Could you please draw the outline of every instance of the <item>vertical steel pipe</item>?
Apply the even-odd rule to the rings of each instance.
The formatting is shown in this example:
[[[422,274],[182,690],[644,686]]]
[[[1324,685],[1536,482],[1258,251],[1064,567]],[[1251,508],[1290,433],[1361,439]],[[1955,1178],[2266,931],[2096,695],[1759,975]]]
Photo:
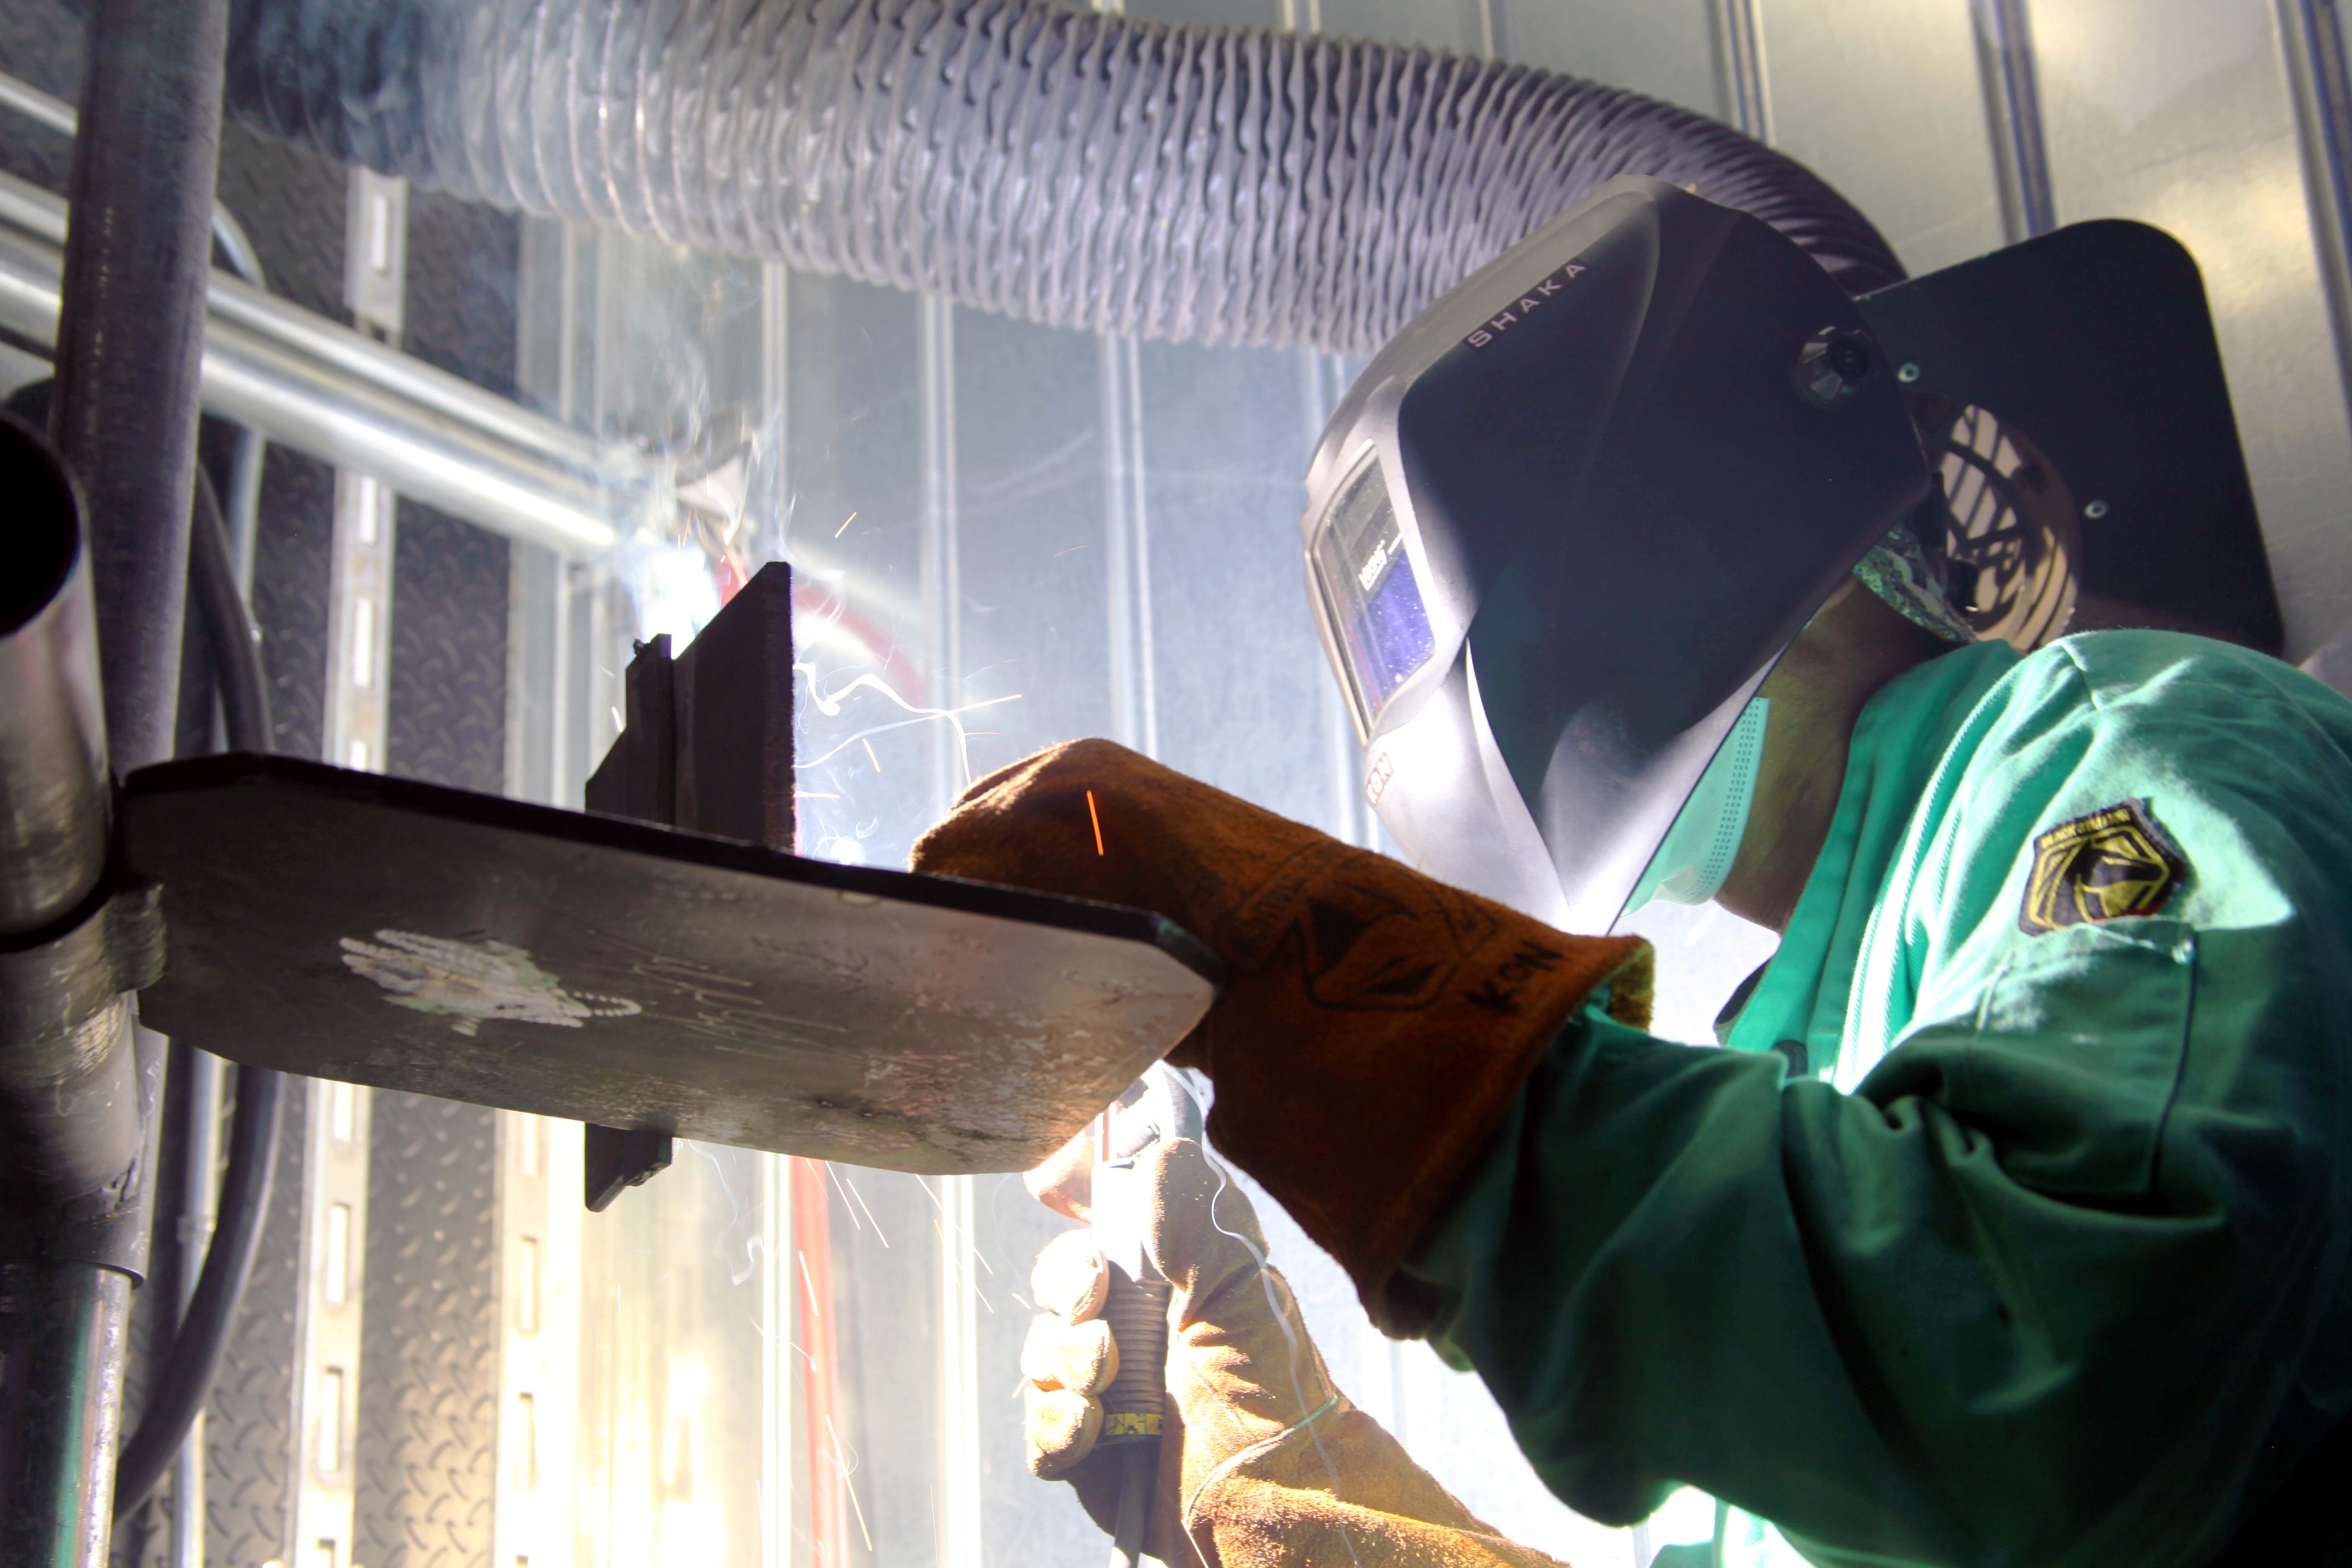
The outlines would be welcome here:
[[[108,1560],[110,1479],[121,1411],[121,1385],[131,1280],[123,1271],[81,1265],[0,1262],[0,1408],[7,1417],[0,1426],[0,1559],[17,1568],[95,1568]]]
[[[217,1220],[216,1192],[221,1148],[220,1126],[226,1064],[208,1052],[188,1048],[185,1053],[188,1060],[184,1184],[186,1197],[177,1230],[180,1263],[177,1323],[184,1331],[189,1321],[189,1305],[195,1296]],[[199,1408],[173,1462],[170,1487],[170,1562],[177,1568],[203,1568],[206,1523],[204,1412]]]
[[[118,763],[125,772],[169,757],[173,728],[196,437],[206,282],[209,275],[228,0],[95,0],[73,163],[53,432],[86,497],[100,622],[107,726]]]
[[[107,866],[109,800],[92,592],[71,483],[35,434],[0,416],[0,492],[11,498],[10,525],[0,563],[0,1563],[89,1564],[104,1560],[130,1273],[99,1259],[92,1232],[117,1212],[136,1226],[135,1176],[143,1108],[127,1000],[83,978],[103,971],[107,921],[93,911]]]
[[[226,38],[228,0],[94,0],[72,172],[52,429],[68,467],[83,486],[105,721],[116,762],[125,772],[170,756],[175,721]],[[62,1065],[109,1088],[102,1097],[68,1102],[53,1096],[41,1131],[68,1153],[112,1155],[125,1122],[134,1136],[110,1175],[79,1191],[18,1177],[5,1196],[17,1213],[0,1289],[5,1365],[0,1372],[0,1552],[12,1563],[95,1565],[106,1560],[130,1283],[144,1268],[144,1172],[139,1154],[149,1045],[134,1045],[126,996],[65,1031],[77,1048]],[[8,1050],[10,1069],[39,1070],[55,1037],[34,1034],[42,1050]]]
[[[5,572],[0,577],[0,942],[46,927],[70,912],[99,882],[108,850],[109,785],[100,691],[93,601],[71,489],[30,431],[0,415],[0,479],[12,500]]]

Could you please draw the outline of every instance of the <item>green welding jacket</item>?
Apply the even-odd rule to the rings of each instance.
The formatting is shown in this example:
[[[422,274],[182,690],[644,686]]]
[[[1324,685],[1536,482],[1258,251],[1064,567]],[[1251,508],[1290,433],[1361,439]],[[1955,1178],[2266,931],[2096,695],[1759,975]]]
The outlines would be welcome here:
[[[2198,1568],[2352,1402],[2352,705],[2276,660],[2175,633],[2077,635],[2022,658],[1997,643],[1948,653],[1885,687],[1861,714],[1832,829],[1781,944],[1714,1049],[1667,1044],[1587,1012],[1553,1041],[1486,1152],[1405,1264],[1443,1355],[1482,1374],[1538,1472],[1568,1504],[1600,1521],[1634,1522],[1683,1484],[1721,1499],[1717,1561],[1834,1563]]]

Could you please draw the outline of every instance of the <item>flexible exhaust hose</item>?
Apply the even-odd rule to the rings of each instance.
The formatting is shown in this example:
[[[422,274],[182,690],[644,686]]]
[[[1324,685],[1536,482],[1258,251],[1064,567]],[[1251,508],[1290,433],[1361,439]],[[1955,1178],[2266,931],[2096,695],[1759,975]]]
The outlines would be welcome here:
[[[462,197],[928,293],[1032,321],[1142,337],[1370,353],[1453,283],[1612,177],[1653,174],[1772,223],[1855,293],[1901,279],[1900,264],[1864,218],[1804,167],[1714,121],[1635,94],[1538,69],[1417,48],[1244,28],[1158,24],[1070,9],[1044,0],[236,0],[226,83],[232,112],[255,127]]]

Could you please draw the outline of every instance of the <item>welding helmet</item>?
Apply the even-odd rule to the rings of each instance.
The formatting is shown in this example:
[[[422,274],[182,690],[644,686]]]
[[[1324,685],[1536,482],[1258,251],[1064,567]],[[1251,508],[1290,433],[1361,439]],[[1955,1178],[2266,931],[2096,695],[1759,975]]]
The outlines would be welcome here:
[[[1613,924],[1682,806],[1779,656],[1866,551],[1928,497],[1928,470],[1895,382],[1850,298],[1797,245],[1761,222],[1653,179],[1616,180],[1446,294],[1370,361],[1328,421],[1311,468],[1304,526],[1310,598],[1366,750],[1365,796],[1400,847],[1425,871],[1568,930],[1599,931]]]

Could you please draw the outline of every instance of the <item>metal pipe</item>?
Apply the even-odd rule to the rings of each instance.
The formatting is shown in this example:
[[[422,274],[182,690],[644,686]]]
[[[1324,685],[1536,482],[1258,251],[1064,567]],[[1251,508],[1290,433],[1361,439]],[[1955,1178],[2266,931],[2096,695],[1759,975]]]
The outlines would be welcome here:
[[[228,0],[95,0],[69,190],[73,218],[66,244],[52,429],[64,458],[84,490],[99,622],[108,735],[125,772],[171,756],[185,594],[188,527],[195,460],[205,284],[210,269],[210,223],[217,165]]]
[[[99,908],[107,860],[110,803],[94,599],[72,485],[56,458],[26,426],[0,416],[0,492],[10,496],[12,522],[0,576],[0,1563],[68,1563],[103,1560],[129,1273],[98,1259],[111,1215],[134,1225],[143,1109],[128,1004],[109,952],[111,907]]]
[[[228,506],[232,552],[241,589],[249,594],[257,533],[258,510],[266,442],[249,427],[240,430],[235,456]],[[78,134],[78,115],[71,106],[5,72],[0,72],[0,108],[7,108],[69,138]],[[257,252],[239,222],[226,206],[215,200],[212,218],[214,242],[237,277],[259,289],[268,288]],[[57,228],[51,238],[63,243],[64,206],[58,204]]]
[[[54,456],[26,426],[0,414],[0,492],[10,496],[12,519],[0,604],[0,1196],[69,1202],[119,1185],[142,1136],[132,1066],[119,1043],[128,1019],[128,1003],[86,978],[107,973],[108,923],[96,909],[108,858],[110,805],[94,597],[72,484]]]
[[[184,1201],[177,1229],[180,1252],[179,1305],[183,1327],[202,1275],[216,1216],[215,1183],[226,1063],[205,1051],[186,1049],[187,1134],[184,1152]],[[233,465],[226,540],[199,534],[195,541],[197,560],[206,561],[205,545],[225,552],[226,570],[196,575],[249,595],[256,545],[266,442],[247,426],[238,431]],[[172,1463],[170,1559],[179,1568],[202,1568],[205,1528],[204,1420],[199,1407]],[[77,133],[78,117],[72,107],[5,73],[0,73],[0,103],[71,138]],[[215,201],[212,220],[214,242],[238,277],[259,289],[267,287],[257,253],[239,223],[224,205]],[[254,728],[252,721],[237,724],[240,694],[257,683],[257,672],[223,668],[222,695],[230,730]],[[224,665],[257,660],[257,649],[248,641],[215,655]],[[248,736],[248,749],[268,750],[266,713],[257,741]],[[216,530],[221,519],[199,519],[200,526]],[[64,213],[60,205],[57,238],[63,238]]]
[[[570,559],[602,559],[625,537],[615,521],[654,517],[668,490],[663,469],[631,448],[598,445],[592,438],[216,273],[201,373],[205,407],[330,463],[373,475],[402,494],[511,538],[552,548]],[[21,183],[0,177],[0,325],[37,344],[55,342],[60,258],[56,247],[15,222],[30,208]]]
[[[1979,0],[1979,61],[1990,111],[2007,235],[2011,242],[2048,233],[2057,226],[2054,192],[2050,173],[2033,56],[2029,0]]]
[[[63,260],[52,428],[65,463],[83,489],[106,730],[115,761],[127,772],[171,756],[174,734],[216,168],[229,0],[95,0],[89,20],[82,101],[69,180],[71,219]],[[17,1482],[44,1467],[58,1467],[43,1490],[0,1500],[24,1545],[54,1563],[103,1563],[111,1527],[115,1428],[120,1419],[128,1286],[145,1267],[144,1110],[140,1066],[152,1047],[131,1039],[127,978],[114,969],[110,919],[91,918],[49,949],[87,939],[106,955],[76,973],[110,982],[118,994],[89,1010],[56,960],[68,1028],[8,1052],[8,1110],[26,1111],[33,1131],[59,1151],[115,1156],[115,1135],[127,1121],[130,1145],[103,1180],[45,1192],[29,1181],[12,1193],[31,1253],[10,1260],[37,1306],[16,1304],[7,1370]],[[48,1251],[97,1215],[126,1246],[100,1258]],[[51,1072],[56,1045],[72,1048],[54,1065],[107,1092],[26,1097],[24,1077]],[[20,1373],[17,1363],[40,1359],[60,1364]]]
[[[217,1216],[215,1187],[219,1173],[221,1112],[224,1100],[226,1064],[211,1053],[191,1048],[187,1050],[186,1134],[184,1170],[187,1199],[177,1227],[180,1264],[177,1286],[180,1323],[184,1332],[189,1304],[196,1292]],[[170,1501],[171,1560],[181,1568],[202,1568],[205,1528],[204,1414],[200,1407],[194,1415],[172,1466]]]
[[[213,313],[362,381],[473,425],[524,451],[593,471],[618,463],[625,467],[638,459],[633,449],[602,442],[582,430],[539,415],[340,323],[304,310],[261,289],[215,271],[211,279],[206,306]],[[68,207],[52,193],[16,176],[0,174],[0,221],[56,246],[65,243]]]
[[[5,72],[0,72],[0,107],[13,110],[70,139],[78,134],[79,117],[72,106]],[[264,282],[257,253],[239,222],[226,206],[215,201],[211,211],[213,237],[236,275],[258,286]],[[60,224],[57,237],[61,242],[63,205],[59,204]]]
[[[0,1408],[8,1417],[0,1421],[0,1562],[34,1568],[94,1568],[107,1560],[112,1460],[119,1435],[121,1385],[131,1279],[121,1271],[83,1264],[0,1263]]]
[[[29,430],[8,418],[0,432],[0,489],[12,498],[8,571],[0,576],[0,939],[34,931],[64,918],[86,899],[102,873],[109,846],[109,786],[98,673],[95,611],[70,484]]]

